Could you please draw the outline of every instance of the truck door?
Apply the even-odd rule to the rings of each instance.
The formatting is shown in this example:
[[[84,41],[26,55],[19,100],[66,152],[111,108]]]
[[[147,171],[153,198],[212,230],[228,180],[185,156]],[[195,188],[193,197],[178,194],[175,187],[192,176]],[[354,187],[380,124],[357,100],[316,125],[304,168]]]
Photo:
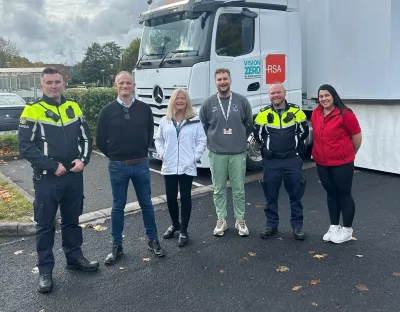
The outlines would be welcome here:
[[[259,9],[246,10],[245,14],[242,13],[243,8],[235,7],[230,8],[221,8],[216,12],[215,26],[213,31],[210,60],[210,89],[212,94],[217,92],[215,85],[214,73],[217,68],[228,68],[231,73],[232,83],[231,90],[241,94],[248,98],[252,107],[260,106],[261,82],[261,74],[259,32]],[[247,13],[255,12],[257,16],[250,16]]]

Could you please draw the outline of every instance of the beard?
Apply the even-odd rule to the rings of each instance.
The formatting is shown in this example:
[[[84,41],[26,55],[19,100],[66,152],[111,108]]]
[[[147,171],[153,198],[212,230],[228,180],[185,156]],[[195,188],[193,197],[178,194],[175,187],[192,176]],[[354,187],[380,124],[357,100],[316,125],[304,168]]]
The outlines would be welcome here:
[[[223,89],[219,87],[218,90],[219,95],[222,97],[228,97],[230,93],[231,89],[230,91],[230,86],[226,86],[226,89],[225,90],[221,90]]]

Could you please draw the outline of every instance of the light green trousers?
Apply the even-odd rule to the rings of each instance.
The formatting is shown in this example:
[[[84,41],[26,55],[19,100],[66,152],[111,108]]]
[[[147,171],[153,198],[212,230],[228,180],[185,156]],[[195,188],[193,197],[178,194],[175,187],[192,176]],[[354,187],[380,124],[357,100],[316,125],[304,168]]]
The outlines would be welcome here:
[[[212,174],[212,180],[214,187],[213,199],[218,219],[222,219],[227,217],[227,197],[226,186],[229,177],[233,197],[234,215],[236,219],[243,219],[245,212],[245,196],[244,187],[246,168],[246,153],[233,155],[217,154],[210,151],[209,154],[211,174]]]

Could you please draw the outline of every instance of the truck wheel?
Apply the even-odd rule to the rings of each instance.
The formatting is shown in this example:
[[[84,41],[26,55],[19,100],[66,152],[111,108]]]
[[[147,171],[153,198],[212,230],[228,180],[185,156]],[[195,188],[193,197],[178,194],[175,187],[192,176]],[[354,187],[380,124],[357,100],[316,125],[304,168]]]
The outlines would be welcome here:
[[[260,146],[256,140],[255,139],[253,133],[249,135],[247,142],[248,146],[246,163],[247,169],[251,171],[255,171],[262,170],[262,159],[261,155]]]

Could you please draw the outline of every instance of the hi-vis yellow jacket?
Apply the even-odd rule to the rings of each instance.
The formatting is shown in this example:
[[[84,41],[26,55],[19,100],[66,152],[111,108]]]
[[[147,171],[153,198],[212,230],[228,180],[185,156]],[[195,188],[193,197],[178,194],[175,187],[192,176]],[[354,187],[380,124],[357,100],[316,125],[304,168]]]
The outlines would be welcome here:
[[[287,153],[297,149],[299,141],[302,141],[306,139],[309,133],[309,128],[305,114],[298,105],[285,102],[286,104],[281,114],[273,109],[272,105],[262,108],[254,121],[254,134],[255,138],[262,147],[274,153]]]
[[[18,142],[20,154],[31,163],[32,167],[37,171],[53,173],[57,170],[58,163],[62,163],[67,170],[73,167],[72,161],[76,159],[80,159],[87,165],[89,162],[92,149],[92,140],[88,126],[84,118],[81,110],[76,102],[62,98],[61,103],[58,103],[54,100],[44,95],[40,101],[32,103],[28,103],[20,117],[20,123],[18,133]]]

